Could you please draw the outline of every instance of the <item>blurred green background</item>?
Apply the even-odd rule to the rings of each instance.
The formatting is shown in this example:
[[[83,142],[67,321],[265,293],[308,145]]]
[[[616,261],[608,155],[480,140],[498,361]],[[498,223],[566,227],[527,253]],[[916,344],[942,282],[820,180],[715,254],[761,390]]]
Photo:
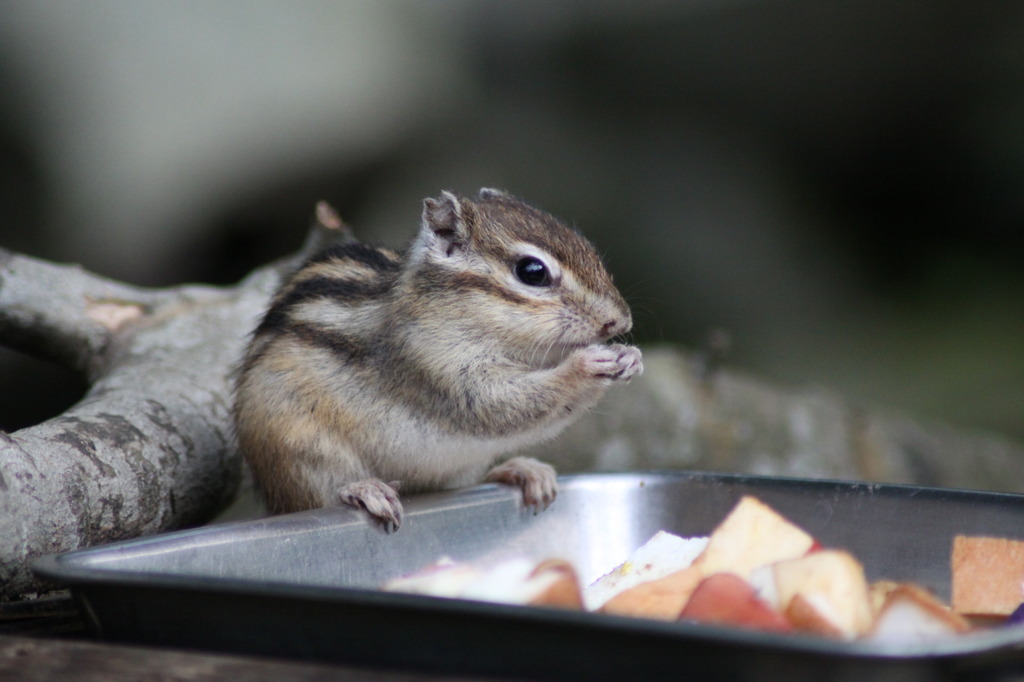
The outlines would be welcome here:
[[[447,188],[469,193],[484,185],[506,188],[578,226],[599,246],[636,313],[636,340],[700,346],[713,328],[730,332],[729,366],[785,386],[817,385],[838,391],[867,408],[888,409],[1024,437],[1024,3],[900,0],[572,1],[174,2],[5,0],[0,12],[0,245],[45,258],[76,262],[108,276],[150,286],[192,281],[227,283],[300,245],[314,201],[327,198],[366,239],[401,245],[416,229],[421,199]],[[0,362],[0,427],[13,429],[57,413],[82,394],[81,379],[5,351]]]

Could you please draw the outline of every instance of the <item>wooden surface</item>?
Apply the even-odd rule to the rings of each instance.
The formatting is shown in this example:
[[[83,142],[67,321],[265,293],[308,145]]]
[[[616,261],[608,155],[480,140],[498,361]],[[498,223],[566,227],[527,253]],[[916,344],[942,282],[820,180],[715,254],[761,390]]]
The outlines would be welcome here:
[[[344,666],[289,661],[104,643],[95,640],[88,634],[74,604],[65,593],[51,597],[28,601],[0,604],[0,680],[16,680],[20,682],[49,682],[58,681],[87,682],[265,682],[344,682],[350,680],[376,682],[470,682],[476,678],[441,676],[363,669]]]
[[[367,670],[345,667],[148,648],[105,644],[79,639],[61,639],[21,636],[0,635],[0,679],[24,682],[49,682],[64,680],[79,682],[144,682],[247,682],[251,681],[298,682],[342,682],[348,680],[365,680],[371,682],[439,682],[443,680],[470,682],[471,678],[453,678]]]

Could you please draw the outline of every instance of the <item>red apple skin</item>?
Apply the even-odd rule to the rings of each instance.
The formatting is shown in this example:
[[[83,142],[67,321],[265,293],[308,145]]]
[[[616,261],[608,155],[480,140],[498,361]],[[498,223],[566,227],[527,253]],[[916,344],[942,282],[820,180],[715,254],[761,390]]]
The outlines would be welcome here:
[[[739,576],[729,573],[717,573],[705,578],[696,588],[680,614],[680,620],[689,620],[705,623],[737,626],[772,632],[791,632],[793,628],[786,618],[758,596],[749,583]]]

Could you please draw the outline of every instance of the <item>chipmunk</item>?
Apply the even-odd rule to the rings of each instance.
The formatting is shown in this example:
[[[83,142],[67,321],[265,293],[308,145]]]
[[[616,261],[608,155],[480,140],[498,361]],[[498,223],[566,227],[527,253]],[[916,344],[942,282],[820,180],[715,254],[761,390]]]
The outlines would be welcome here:
[[[555,469],[532,458],[516,457],[490,468],[502,455],[552,437],[599,399],[610,384],[623,383],[643,371],[639,348],[605,342],[632,329],[631,314],[595,250],[582,236],[548,214],[498,190],[482,189],[474,199],[444,191],[438,199],[424,199],[420,231],[404,253],[366,245],[349,236],[308,259],[281,287],[251,339],[236,386],[234,412],[238,441],[271,513],[282,513],[343,503],[363,508],[390,528],[399,528],[403,512],[398,493],[453,488],[485,481],[520,485],[526,505],[544,509],[556,496]]]

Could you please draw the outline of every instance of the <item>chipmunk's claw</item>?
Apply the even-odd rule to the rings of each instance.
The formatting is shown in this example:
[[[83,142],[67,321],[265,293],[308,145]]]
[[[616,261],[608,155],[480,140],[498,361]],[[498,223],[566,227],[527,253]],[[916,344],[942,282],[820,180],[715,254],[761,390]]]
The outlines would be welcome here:
[[[536,459],[524,457],[515,457],[491,469],[485,477],[485,481],[505,484],[521,488],[525,505],[532,508],[537,513],[547,508],[557,497],[557,474],[553,467]]]
[[[398,492],[399,482],[385,483],[377,479],[366,479],[343,486],[339,492],[339,500],[344,504],[363,509],[383,524],[385,530],[390,533],[398,530],[402,521],[403,509]]]

